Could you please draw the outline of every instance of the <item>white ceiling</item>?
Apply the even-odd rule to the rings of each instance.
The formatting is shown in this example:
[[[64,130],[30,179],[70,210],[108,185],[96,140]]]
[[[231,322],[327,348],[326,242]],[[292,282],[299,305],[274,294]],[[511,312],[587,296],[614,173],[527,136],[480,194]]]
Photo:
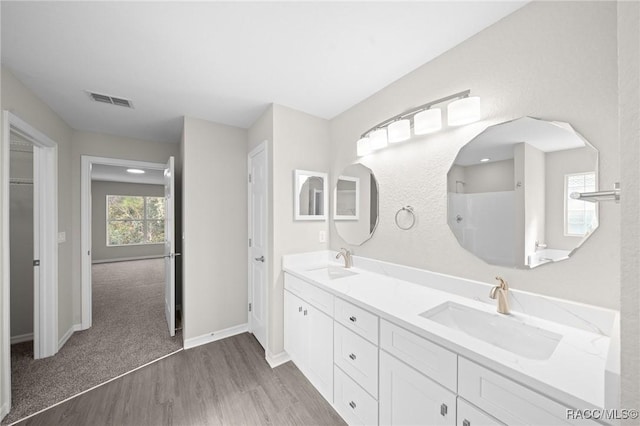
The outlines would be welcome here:
[[[98,164],[93,164],[91,171],[91,181],[104,181],[117,182],[132,183],[149,184],[164,185],[164,174],[163,170],[143,169],[146,173],[142,174],[131,174],[126,171],[128,167],[124,167]]]
[[[529,117],[524,117],[489,127],[461,149],[453,163],[460,166],[478,165],[483,158],[489,158],[491,163],[514,158],[514,145],[524,142],[543,152],[551,152],[586,147],[585,141],[568,123],[547,121]]]
[[[524,5],[527,1],[332,2],[16,2],[2,0],[1,5],[2,63],[75,129],[157,141],[178,142],[182,126],[181,116],[187,115],[234,126],[249,127],[270,103],[277,103],[321,117],[330,119]],[[85,90],[131,99],[135,110],[92,102]]]

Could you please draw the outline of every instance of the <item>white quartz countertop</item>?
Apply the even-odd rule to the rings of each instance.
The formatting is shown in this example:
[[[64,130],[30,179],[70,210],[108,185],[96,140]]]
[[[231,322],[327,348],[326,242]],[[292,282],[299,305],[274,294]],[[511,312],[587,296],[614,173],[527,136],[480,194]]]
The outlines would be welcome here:
[[[453,302],[491,313],[495,313],[495,307],[469,298],[358,268],[350,269],[357,274],[331,280],[325,270],[306,265],[285,267],[286,272],[378,315],[382,318],[416,333],[462,356],[478,363],[564,404],[576,409],[601,408],[605,406],[605,370],[610,340],[608,336],[512,311],[512,317],[528,325],[545,329],[563,335],[552,355],[546,360],[528,359],[423,317],[419,314],[446,302]]]

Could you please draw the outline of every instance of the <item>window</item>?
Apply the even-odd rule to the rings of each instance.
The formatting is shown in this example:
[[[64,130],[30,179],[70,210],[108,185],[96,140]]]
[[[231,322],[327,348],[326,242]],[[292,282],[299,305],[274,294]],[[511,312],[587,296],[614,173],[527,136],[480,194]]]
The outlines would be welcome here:
[[[597,211],[595,203],[572,199],[569,195],[574,192],[591,192],[596,191],[596,176],[594,172],[565,175],[565,217],[564,224],[565,236],[577,236],[581,237],[587,235],[595,229],[598,225]]]
[[[107,246],[114,246],[148,244],[164,243],[164,218],[165,208],[164,197],[131,196],[119,195],[106,195],[107,213]]]

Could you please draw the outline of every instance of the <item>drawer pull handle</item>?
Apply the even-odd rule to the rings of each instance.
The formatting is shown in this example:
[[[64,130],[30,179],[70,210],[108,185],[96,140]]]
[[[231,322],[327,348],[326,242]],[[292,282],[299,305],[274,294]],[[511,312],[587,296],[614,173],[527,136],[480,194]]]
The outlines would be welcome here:
[[[302,312],[302,308],[300,305],[299,310],[299,312]]]
[[[440,413],[442,416],[446,416],[447,414],[448,409],[447,405],[443,403],[440,408]]]
[[[471,424],[469,420],[465,419],[464,419],[462,424],[464,425],[462,426],[471,426]]]
[[[349,357],[351,360],[355,360],[356,359],[356,355],[352,353],[349,355]]]
[[[308,315],[307,314],[307,310],[306,308],[303,312],[304,316]]]
[[[358,319],[354,316],[350,316],[349,319],[350,321],[355,323],[357,320]]]
[[[352,401],[350,403],[349,401],[349,406],[353,409],[357,408],[356,407],[356,403]]]

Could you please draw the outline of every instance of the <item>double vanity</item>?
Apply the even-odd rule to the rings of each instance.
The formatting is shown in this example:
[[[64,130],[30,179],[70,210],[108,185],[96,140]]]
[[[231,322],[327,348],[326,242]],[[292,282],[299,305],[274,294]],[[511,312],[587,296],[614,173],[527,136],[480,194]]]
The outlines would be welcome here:
[[[507,292],[512,311],[507,315],[497,313],[497,301],[489,297],[493,285],[354,256],[354,266],[348,269],[336,261],[336,252],[323,251],[283,257],[285,279],[284,346],[291,359],[323,396],[349,424],[495,425],[514,425],[599,424],[593,419],[573,419],[577,410],[613,409],[618,407],[619,372],[618,351],[619,345],[618,312],[610,310],[513,290]],[[612,420],[600,419],[601,424],[614,424]]]

